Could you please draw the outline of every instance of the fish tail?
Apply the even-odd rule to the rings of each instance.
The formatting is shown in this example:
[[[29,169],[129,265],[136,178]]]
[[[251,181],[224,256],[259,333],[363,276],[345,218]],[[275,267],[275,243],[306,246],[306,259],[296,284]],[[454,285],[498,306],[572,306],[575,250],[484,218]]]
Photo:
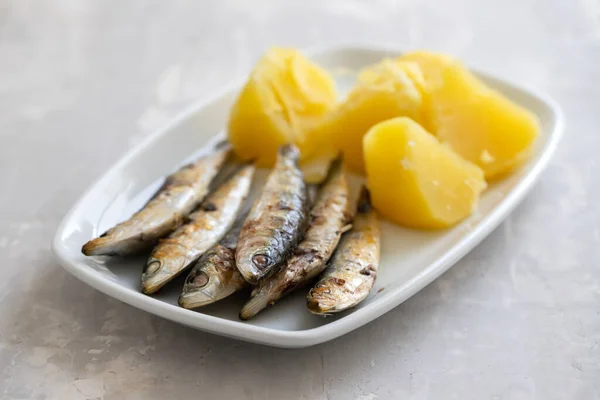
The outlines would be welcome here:
[[[333,161],[330,166],[328,175],[332,175],[336,172],[341,168],[343,168],[344,160],[343,153],[339,152],[336,157]]]
[[[245,303],[241,310],[239,316],[240,320],[249,320],[257,314],[268,306],[270,302],[270,296],[266,290],[258,290],[255,294],[253,290],[253,296]]]
[[[370,193],[366,186],[362,186],[359,198],[357,205],[357,211],[360,213],[366,213],[370,211],[372,207],[371,199],[370,197]]]
[[[214,145],[214,150],[230,149],[231,147],[231,145],[227,139],[222,139]]]
[[[113,249],[114,243],[110,238],[106,237],[101,237],[90,240],[82,247],[82,253],[87,256],[100,255],[109,255],[113,253]]]
[[[293,144],[287,144],[280,147],[278,153],[279,151],[279,156],[292,159],[295,161],[298,161],[300,157],[300,152],[298,148]]]

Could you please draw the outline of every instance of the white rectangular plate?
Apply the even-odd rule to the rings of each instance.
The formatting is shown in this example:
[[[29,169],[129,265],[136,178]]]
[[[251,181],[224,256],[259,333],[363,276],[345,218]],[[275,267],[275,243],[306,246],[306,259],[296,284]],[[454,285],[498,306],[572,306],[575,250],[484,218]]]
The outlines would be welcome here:
[[[151,313],[191,327],[226,336],[279,347],[305,347],[330,340],[368,323],[403,302],[442,274],[475,246],[503,221],[532,187],[553,154],[562,133],[563,123],[559,107],[545,95],[513,85],[485,74],[478,74],[485,82],[536,114],[541,122],[541,133],[531,160],[527,165],[501,182],[491,185],[483,195],[477,213],[453,229],[434,232],[427,232],[405,229],[382,221],[382,257],[376,285],[369,297],[356,309],[328,318],[315,316],[306,311],[304,290],[290,296],[248,322],[238,320],[238,312],[248,293],[240,293],[196,312],[178,307],[176,302],[182,283],[181,279],[171,284],[154,298],[139,293],[140,275],[146,258],[114,259],[89,258],[82,255],[80,250],[83,243],[129,216],[143,205],[160,184],[161,178],[206,147],[225,126],[229,109],[240,88],[238,83],[205,103],[194,105],[174,120],[170,125],[154,134],[140,146],[130,152],[93,185],[85,193],[64,218],[53,240],[53,250],[58,260],[67,270],[86,283],[110,296]],[[305,52],[317,63],[333,71],[344,69],[356,70],[387,57],[400,55],[400,51],[369,46],[339,46],[312,50]],[[335,78],[342,93],[352,85],[354,78],[346,74]]]

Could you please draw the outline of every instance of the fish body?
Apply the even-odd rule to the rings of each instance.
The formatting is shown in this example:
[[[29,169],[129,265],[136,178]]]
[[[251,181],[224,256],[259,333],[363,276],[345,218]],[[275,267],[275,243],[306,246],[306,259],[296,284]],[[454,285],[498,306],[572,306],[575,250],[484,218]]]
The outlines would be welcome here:
[[[164,184],[151,200],[139,211],[127,220],[118,224],[99,237],[88,242],[83,246],[82,251],[86,256],[99,255],[125,255],[136,254],[152,247],[162,237],[166,235],[182,223],[187,215],[202,201],[209,191],[210,183],[224,164],[230,152],[230,145],[222,146],[214,152],[201,158],[195,162],[184,167],[167,177]]]
[[[186,280],[178,302],[181,307],[192,309],[218,301],[240,290],[248,285],[236,267],[235,262],[235,250],[240,232],[247,214],[241,216],[224,238],[195,262]]]
[[[351,214],[349,207],[349,201],[348,186],[341,159],[331,167],[327,177],[320,190],[310,214],[309,226],[303,239],[294,250],[289,258],[281,269],[269,277],[259,282],[252,292],[250,300],[245,304],[240,313],[240,318],[245,320],[251,318],[263,309],[294,290],[308,283],[325,269],[328,261],[337,246],[342,233],[350,229]]]
[[[153,250],[147,262],[142,278],[142,291],[147,294],[151,294],[155,292],[189,266],[195,260],[221,240],[230,229],[235,221],[249,192],[255,168],[253,165],[245,165],[207,197],[198,209],[188,216],[188,222],[181,226],[166,238],[160,240],[158,244]]]
[[[247,282],[255,284],[261,279],[268,276],[281,266],[294,246],[301,240],[307,223],[309,202],[306,187],[302,173],[298,167],[299,151],[294,145],[286,145],[279,148],[276,164],[269,176],[260,196],[254,204],[242,228],[236,250],[236,264],[239,271]]]
[[[367,189],[363,188],[361,193],[353,223],[353,228],[343,236],[327,268],[316,285],[309,292],[307,296],[307,307],[313,314],[325,315],[342,311],[355,306],[367,297],[374,284],[376,278],[380,255],[380,233],[376,213],[372,208]]]

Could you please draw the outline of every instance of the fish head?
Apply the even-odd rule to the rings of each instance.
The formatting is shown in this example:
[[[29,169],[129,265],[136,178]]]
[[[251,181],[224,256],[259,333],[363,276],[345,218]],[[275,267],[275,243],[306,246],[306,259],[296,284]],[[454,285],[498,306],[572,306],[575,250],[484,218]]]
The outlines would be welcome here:
[[[199,269],[191,272],[186,279],[183,290],[178,300],[179,305],[184,308],[191,309],[215,302],[220,288],[219,278],[205,269]]]
[[[307,296],[307,306],[310,312],[321,315],[325,315],[344,310],[354,304],[354,298],[352,293],[346,288],[344,280],[332,277],[316,284],[314,288],[310,290]]]
[[[147,294],[150,294],[154,293],[183,270],[188,263],[188,261],[184,254],[179,255],[173,255],[169,257],[150,257],[144,269],[142,276],[142,291]]]
[[[274,246],[259,246],[261,247],[248,246],[247,249],[240,251],[236,253],[236,264],[239,271],[247,282],[251,284],[257,284],[259,280],[269,275],[280,262],[282,258],[281,256]]]
[[[222,263],[227,262],[233,263],[233,253],[230,260],[224,260],[223,256],[216,253],[207,254],[200,259],[198,261],[186,279],[183,289],[178,301],[179,305],[185,308],[191,309],[215,302],[227,296],[237,289],[233,287],[227,279],[228,275],[224,273]]]

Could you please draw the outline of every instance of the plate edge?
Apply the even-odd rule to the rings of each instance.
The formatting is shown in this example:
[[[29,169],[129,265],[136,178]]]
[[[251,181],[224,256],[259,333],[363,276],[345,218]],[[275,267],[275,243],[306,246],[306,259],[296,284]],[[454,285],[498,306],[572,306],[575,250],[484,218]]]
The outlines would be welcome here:
[[[433,267],[414,277],[396,290],[373,310],[369,305],[356,311],[348,316],[319,327],[297,331],[286,331],[250,325],[243,331],[246,335],[240,335],[240,332],[231,332],[229,328],[239,328],[236,322],[181,309],[178,313],[184,320],[176,319],[155,310],[150,311],[146,306],[137,300],[133,293],[115,283],[99,281],[92,276],[96,271],[87,271],[88,267],[71,260],[68,254],[63,253],[61,238],[67,224],[76,210],[95,187],[112,175],[132,158],[156,140],[200,109],[217,100],[239,87],[243,81],[239,78],[232,79],[232,83],[204,98],[193,103],[147,137],[138,145],[128,151],[85,190],[61,220],[52,241],[52,250],[57,261],[69,272],[88,285],[129,305],[169,320],[211,333],[228,335],[244,340],[271,346],[291,348],[307,347],[328,341],[345,334],[383,315],[403,302],[432,282],[451,267],[493,231],[522,201],[536,183],[555,152],[564,132],[564,116],[559,106],[550,96],[526,85],[514,83],[506,79],[474,69],[475,72],[526,92],[539,100],[551,110],[554,118],[554,129],[550,132],[549,139],[538,160],[531,169],[508,195],[478,227],[453,247],[458,251],[446,253]],[[354,43],[335,43],[328,45],[321,45],[308,48],[303,52],[312,56],[338,51],[359,50],[394,52],[401,53],[407,51],[394,45]],[[222,329],[216,330],[205,327],[205,323],[214,323]],[[166,306],[173,305],[154,299],[153,300]],[[224,322],[235,323],[235,327],[228,327]],[[270,335],[270,340],[263,340],[265,335]],[[189,317],[180,311],[192,313]],[[206,320],[198,316],[211,317]],[[152,302],[142,302],[151,306]],[[112,285],[118,286],[113,291]],[[173,313],[170,306],[168,312]],[[194,320],[202,323],[197,325]]]

